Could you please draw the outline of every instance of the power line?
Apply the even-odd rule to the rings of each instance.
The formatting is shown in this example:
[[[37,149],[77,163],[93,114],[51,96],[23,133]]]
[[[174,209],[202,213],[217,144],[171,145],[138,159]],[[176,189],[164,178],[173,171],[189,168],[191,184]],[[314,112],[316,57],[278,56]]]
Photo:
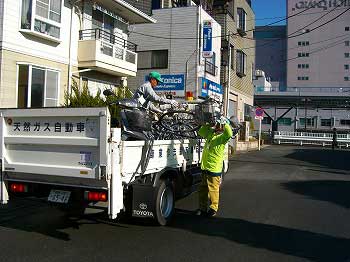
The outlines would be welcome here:
[[[203,37],[182,37],[176,38],[178,37],[171,38],[173,37],[168,37],[156,36],[142,33],[134,31],[129,32],[149,37],[161,39],[170,40],[177,40],[196,39],[203,39]],[[291,18],[299,15],[303,13],[312,8],[311,6],[295,14],[291,15],[279,20],[268,24],[260,27],[262,27],[262,28],[270,26],[274,24],[276,24],[282,21],[287,20]],[[221,36],[214,36],[211,38],[221,38],[227,36],[232,36],[240,34],[238,33],[232,33],[227,35]],[[251,29],[244,31],[244,33],[253,31],[256,29],[252,28],[254,29]]]
[[[317,22],[321,19],[326,15],[333,11],[338,7],[336,7],[331,10],[327,12],[328,13],[322,16],[305,26],[290,34],[285,37],[282,38],[268,39],[275,42],[273,44],[277,41],[282,41],[280,40],[288,39],[300,36],[301,35],[309,33],[331,22],[335,20],[341,16],[345,13],[350,10],[350,8],[348,8],[344,11],[338,15],[333,18],[322,24],[303,33],[298,34],[296,35],[292,35],[299,31],[306,28],[308,26]],[[244,48],[242,49],[249,49],[258,47],[263,46],[267,46],[271,44],[270,42],[268,43],[262,44],[257,46],[255,45],[250,47]],[[252,40],[256,40],[257,39],[245,37],[244,38]]]
[[[316,44],[325,42],[339,38],[343,37],[343,40],[346,39],[347,36],[349,36],[349,34],[345,34],[341,35],[334,37],[322,40],[315,42],[309,43],[308,47],[309,46],[314,45]],[[294,47],[282,49],[277,50],[279,51],[283,51],[292,50],[300,47],[302,46],[294,46]],[[247,48],[243,48],[239,50],[242,50],[249,49],[253,47],[249,47]],[[263,45],[261,45],[256,46],[259,47]],[[270,44],[272,43],[267,43]]]
[[[286,20],[288,19],[288,16],[276,16],[274,17],[266,17],[262,18],[246,19],[246,21],[250,21],[265,20],[279,19]],[[297,14],[301,16],[306,15],[318,14],[326,12],[329,12],[329,10],[324,10],[322,11],[306,13],[305,14],[303,13]],[[182,22],[174,23],[166,22],[162,22],[162,24],[171,24],[175,25],[180,24],[178,25],[184,24],[188,24],[188,22]],[[347,7],[338,7],[338,10],[344,9]],[[258,27],[263,27],[267,25],[262,25]],[[237,21],[231,21],[234,23]],[[221,15],[220,13],[216,15]],[[215,14],[213,18],[215,19]],[[229,22],[231,22],[230,20]]]
[[[339,45],[344,43],[344,39],[340,40],[339,40],[329,44],[323,47],[318,48],[308,53],[311,54],[309,55],[320,52]],[[285,62],[301,58],[305,58],[306,57],[301,57],[297,56],[299,57],[295,57],[279,61],[280,62]]]

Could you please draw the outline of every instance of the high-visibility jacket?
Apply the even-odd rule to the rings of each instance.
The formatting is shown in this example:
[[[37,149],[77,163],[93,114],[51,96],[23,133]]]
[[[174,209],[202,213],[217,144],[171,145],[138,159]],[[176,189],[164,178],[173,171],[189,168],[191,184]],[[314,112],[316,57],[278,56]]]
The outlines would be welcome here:
[[[225,145],[233,135],[232,130],[229,124],[225,124],[223,133],[219,134],[215,133],[215,132],[210,126],[206,125],[202,126],[198,132],[200,136],[206,139],[202,156],[201,169],[205,171],[209,171],[208,174],[215,176],[221,175],[223,164]]]

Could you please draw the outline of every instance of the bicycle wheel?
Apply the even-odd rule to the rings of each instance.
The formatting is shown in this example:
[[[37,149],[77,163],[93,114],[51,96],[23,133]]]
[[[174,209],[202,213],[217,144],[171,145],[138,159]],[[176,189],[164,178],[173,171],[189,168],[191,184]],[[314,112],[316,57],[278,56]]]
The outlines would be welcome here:
[[[195,114],[192,112],[186,111],[180,110],[182,111],[176,111],[168,112],[164,114],[160,117],[159,122],[160,126],[162,127],[170,132],[177,133],[182,133],[184,134],[193,132],[198,131],[199,127],[196,123],[195,118]]]

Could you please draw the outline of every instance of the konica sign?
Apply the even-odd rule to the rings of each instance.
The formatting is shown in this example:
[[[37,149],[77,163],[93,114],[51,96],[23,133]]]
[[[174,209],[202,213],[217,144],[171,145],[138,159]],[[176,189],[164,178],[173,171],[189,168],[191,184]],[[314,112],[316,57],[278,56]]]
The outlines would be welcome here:
[[[221,85],[209,80],[205,78],[200,78],[201,88],[201,95],[205,97],[207,96],[212,97],[216,97],[220,99],[221,100],[222,98],[223,90]]]
[[[174,75],[161,75],[161,79],[163,80],[163,83],[160,83],[154,90],[156,93],[161,94],[171,94],[174,96],[179,97],[183,97],[184,95],[184,89],[185,83],[184,78],[184,74],[178,74]],[[147,79],[148,75],[144,78]]]

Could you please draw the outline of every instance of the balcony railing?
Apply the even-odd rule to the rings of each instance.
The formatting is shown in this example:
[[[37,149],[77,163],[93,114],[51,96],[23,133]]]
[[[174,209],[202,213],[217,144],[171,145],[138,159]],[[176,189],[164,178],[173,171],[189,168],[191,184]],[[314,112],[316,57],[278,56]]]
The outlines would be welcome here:
[[[79,31],[79,40],[101,40],[101,52],[106,55],[113,57],[135,64],[136,62],[136,57],[137,45],[131,42],[98,28],[94,29],[87,29]]]
[[[210,74],[214,76],[218,75],[217,74],[218,67],[208,61],[206,61],[205,64],[205,72]]]

